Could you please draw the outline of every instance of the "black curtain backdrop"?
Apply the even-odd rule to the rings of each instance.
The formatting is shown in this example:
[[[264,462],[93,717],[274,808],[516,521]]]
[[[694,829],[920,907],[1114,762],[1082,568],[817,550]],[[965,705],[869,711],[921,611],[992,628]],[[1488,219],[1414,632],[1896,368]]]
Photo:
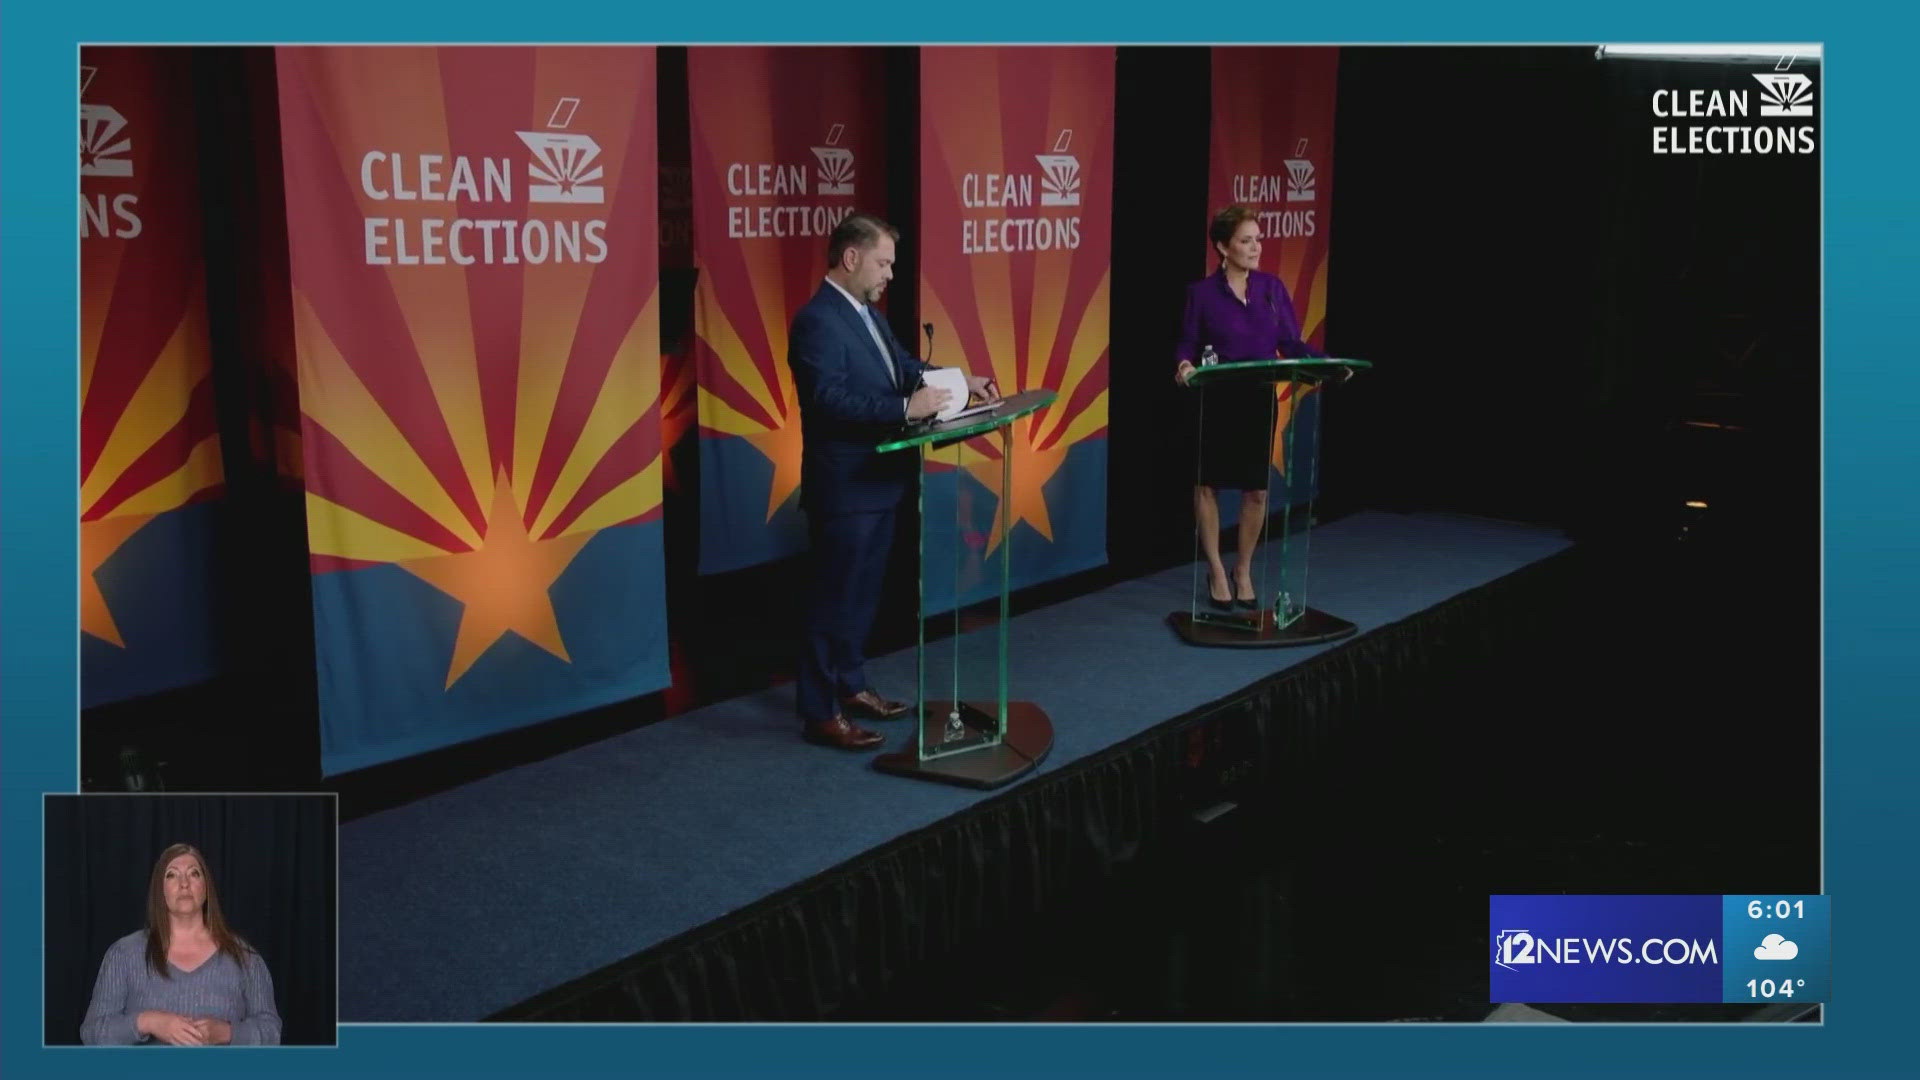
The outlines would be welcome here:
[[[1208,272],[1200,257],[1206,233],[1211,77],[1210,48],[1163,47],[1118,49],[1116,73],[1110,364],[1108,539],[1112,566],[1127,578],[1192,557],[1193,448],[1182,393],[1172,382],[1172,353],[1182,317],[1186,286]]]
[[[1597,226],[1609,181],[1604,169],[1606,143],[1598,96],[1602,73],[1591,48],[1343,48],[1335,136],[1336,160],[1327,343],[1333,354],[1365,358],[1378,366],[1331,403],[1324,425],[1323,485],[1328,492],[1388,509],[1440,509],[1563,525],[1585,500],[1568,463],[1591,405],[1598,254],[1609,242]],[[1416,103],[1436,92],[1464,106],[1453,119],[1441,119]]]
[[[1603,288],[1596,296],[1596,367],[1587,390],[1600,404],[1608,429],[1584,442],[1584,474],[1626,521],[1646,518],[1691,498],[1708,501],[1727,553],[1754,568],[1790,566],[1794,572],[1765,574],[1783,613],[1810,629],[1817,620],[1821,330],[1821,196],[1819,155],[1656,155],[1650,151],[1656,118],[1650,109],[1653,90],[1741,90],[1759,101],[1751,67],[1700,63],[1615,61],[1603,64],[1608,188],[1601,242],[1591,246]],[[1614,467],[1611,450],[1622,443],[1632,447],[1629,468]],[[1816,66],[1816,138],[1823,138],[1817,103],[1825,82]],[[1811,632],[1795,636],[1807,649],[1818,646]]]
[[[177,841],[192,844],[205,855],[228,925],[259,952],[271,972],[285,1045],[331,1045],[335,1043],[337,953],[335,799],[328,795],[90,795],[46,798],[45,1042],[54,1045],[75,1045],[103,955],[113,941],[145,926],[146,890],[159,853]]]

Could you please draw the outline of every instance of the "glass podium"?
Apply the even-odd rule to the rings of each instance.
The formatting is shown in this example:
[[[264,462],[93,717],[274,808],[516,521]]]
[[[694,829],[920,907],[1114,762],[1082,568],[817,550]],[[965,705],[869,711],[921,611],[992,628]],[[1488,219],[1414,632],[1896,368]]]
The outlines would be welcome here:
[[[1188,606],[1167,616],[1177,633],[1191,645],[1230,647],[1279,647],[1315,644],[1344,638],[1356,632],[1356,624],[1308,606],[1308,554],[1318,480],[1320,387],[1372,367],[1368,361],[1344,359],[1263,359],[1220,363],[1197,368],[1188,379],[1187,388],[1202,391],[1195,458],[1196,486],[1202,478],[1209,425],[1234,424],[1257,455],[1261,442],[1270,446],[1266,510],[1251,566],[1253,600],[1239,600],[1230,564],[1227,602],[1213,599],[1201,545],[1201,527],[1196,520],[1192,587]],[[1215,417],[1208,417],[1208,401],[1214,402]]]
[[[933,424],[916,423],[876,448],[881,452],[919,451],[920,574],[915,725],[910,746],[877,756],[874,766],[882,772],[979,788],[997,787],[1030,772],[1044,759],[1054,742],[1050,718],[1033,702],[1009,700],[1008,638],[1010,527],[997,499],[981,497],[965,477],[976,476],[987,489],[1010,492],[1014,457],[1013,424],[1056,401],[1054,390],[1028,390],[1006,398],[988,411]]]

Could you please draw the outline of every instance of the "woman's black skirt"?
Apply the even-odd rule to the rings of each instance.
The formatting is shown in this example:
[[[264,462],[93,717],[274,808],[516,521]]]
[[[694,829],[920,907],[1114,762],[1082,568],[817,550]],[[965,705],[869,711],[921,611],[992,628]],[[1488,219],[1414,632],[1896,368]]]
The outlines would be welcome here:
[[[1255,490],[1267,489],[1276,413],[1274,387],[1266,382],[1229,383],[1201,388],[1197,422],[1201,424],[1198,483],[1209,487]]]

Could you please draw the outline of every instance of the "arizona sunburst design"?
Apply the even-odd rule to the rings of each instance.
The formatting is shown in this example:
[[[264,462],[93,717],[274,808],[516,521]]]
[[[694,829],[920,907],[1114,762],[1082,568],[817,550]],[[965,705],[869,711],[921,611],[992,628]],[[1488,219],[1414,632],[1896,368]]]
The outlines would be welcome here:
[[[660,511],[662,394],[657,279],[653,72],[650,49],[282,49],[281,87],[310,554],[316,576],[397,568],[458,604],[458,625],[433,633],[437,684],[450,691],[480,671],[510,634],[562,666],[578,660],[576,633],[555,597],[576,560],[601,531],[656,520]],[[394,593],[391,577],[369,577],[367,604]],[[618,570],[659,582],[659,565]],[[317,620],[348,619],[348,615],[316,608]],[[339,648],[365,650],[371,642],[341,640]],[[336,593],[316,589],[317,606]]]
[[[805,545],[805,533],[789,509],[800,483],[802,436],[797,390],[786,358],[790,320],[821,285],[830,230],[856,208],[885,216],[885,183],[877,136],[884,102],[882,56],[872,48],[692,48],[689,53],[694,243],[699,272],[695,295],[696,360],[703,474],[701,571],[731,570],[795,553]]]
[[[1056,405],[1014,423],[1006,435],[970,440],[959,453],[959,467],[991,495],[995,508],[983,556],[994,554],[1002,528],[1026,524],[1045,543],[1015,546],[1012,574],[1017,587],[1104,562],[1104,437],[1108,422],[1113,50],[1098,48],[932,48],[922,50],[922,196],[921,313],[945,339],[934,362],[992,375],[1003,393],[1041,387],[1057,391]],[[1012,490],[1000,491],[1004,446],[1012,452]],[[1049,489],[1073,508],[1065,512],[1048,500]]]
[[[80,217],[80,381],[81,633],[120,649],[128,648],[113,596],[103,589],[98,572],[129,540],[156,519],[221,492],[223,476],[208,340],[197,176],[187,147],[194,137],[190,75],[184,55],[155,49],[88,48],[82,61]],[[169,614],[177,633],[187,633],[187,612]],[[171,566],[148,568],[151,573],[179,573]]]
[[[1339,49],[1328,47],[1217,47],[1212,50],[1212,111],[1208,220],[1217,211],[1236,202],[1258,212],[1264,237],[1261,268],[1282,278],[1292,299],[1303,339],[1319,347],[1324,343],[1333,174],[1334,110]],[[1289,384],[1277,385],[1277,436],[1274,441],[1273,465],[1286,475],[1284,432],[1296,409]],[[1208,242],[1204,265],[1208,274],[1218,266],[1218,256]],[[1204,225],[1195,234],[1204,238]]]

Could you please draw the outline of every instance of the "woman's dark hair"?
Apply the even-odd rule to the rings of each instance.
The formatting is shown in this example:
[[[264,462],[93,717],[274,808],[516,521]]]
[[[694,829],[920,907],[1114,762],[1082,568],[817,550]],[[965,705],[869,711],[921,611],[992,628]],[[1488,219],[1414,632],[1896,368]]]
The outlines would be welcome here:
[[[1257,213],[1245,206],[1236,204],[1226,207],[1215,215],[1209,228],[1209,238],[1214,245],[1228,245],[1243,223],[1257,219]]]
[[[198,849],[186,843],[176,843],[165,849],[158,858],[151,875],[147,901],[147,927],[146,958],[151,969],[163,978],[170,977],[167,967],[167,958],[170,941],[171,920],[164,893],[165,872],[170,862],[183,855],[192,855],[199,865],[205,886],[204,923],[218,951],[227,954],[237,962],[244,963],[246,953],[252,949],[228,927],[220,906],[212,874],[205,858]]]

